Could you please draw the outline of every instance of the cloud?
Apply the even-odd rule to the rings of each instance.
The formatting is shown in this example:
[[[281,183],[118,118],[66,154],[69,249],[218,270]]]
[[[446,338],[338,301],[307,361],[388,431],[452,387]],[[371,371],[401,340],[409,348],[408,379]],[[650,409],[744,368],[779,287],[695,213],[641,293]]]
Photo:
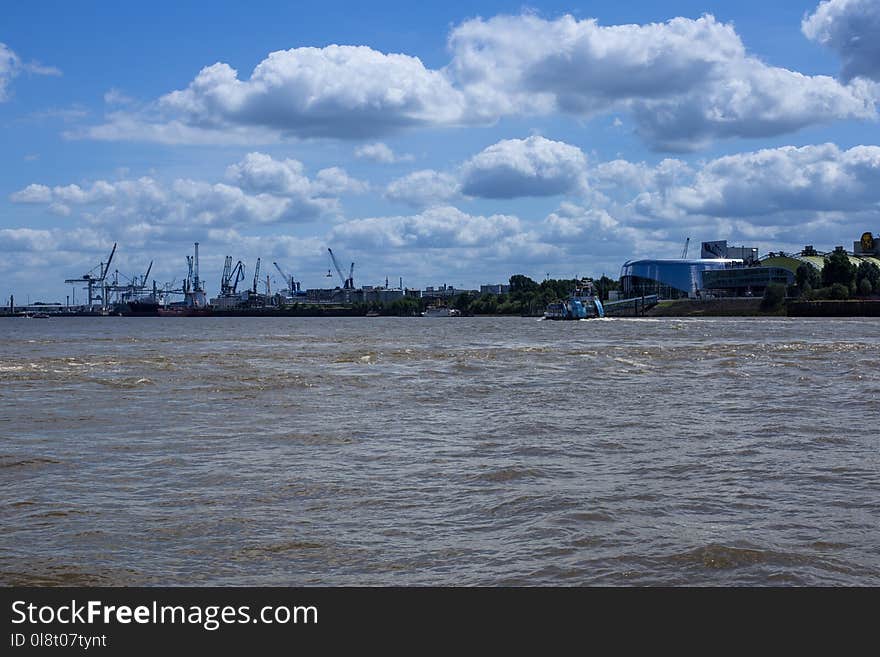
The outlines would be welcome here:
[[[516,216],[498,214],[489,216],[470,215],[452,206],[437,206],[415,215],[380,217],[351,220],[333,227],[328,238],[333,243],[343,243],[360,248],[367,247],[387,249],[429,248],[446,248],[484,246],[519,233],[523,227]]]
[[[433,170],[420,170],[394,180],[388,185],[384,195],[386,199],[404,203],[411,206],[420,208],[447,203],[460,195],[460,184],[454,175]]]
[[[356,158],[369,160],[380,163],[389,164],[399,162],[411,161],[415,158],[409,154],[399,155],[394,153],[392,149],[382,142],[376,142],[363,145],[355,149],[354,154]]]
[[[827,76],[812,76],[767,64],[749,53],[732,24],[721,23],[709,14],[696,19],[677,17],[661,23],[602,26],[594,19],[578,20],[569,15],[550,20],[531,14],[467,20],[452,29],[447,40],[452,59],[442,69],[427,69],[418,58],[404,54],[386,54],[364,46],[331,45],[323,48],[304,47],[270,53],[246,79],[223,61],[204,67],[186,88],[173,91],[139,109],[111,111],[102,124],[67,132],[68,137],[110,140],[142,140],[166,143],[271,143],[293,138],[373,139],[409,128],[490,124],[508,116],[546,116],[560,113],[585,118],[611,112],[631,114],[636,132],[656,150],[687,151],[703,148],[717,139],[770,137],[837,120],[876,119],[877,86],[851,77],[876,74],[875,3],[866,0],[824,3],[804,24],[805,33],[845,53],[847,85]],[[357,147],[356,157],[387,163],[404,160],[381,141]]]
[[[570,202],[563,202],[558,209],[547,216],[542,225],[542,239],[547,242],[559,244],[568,252],[580,258],[588,257],[602,260],[608,268],[615,263],[619,266],[621,259],[636,254],[662,253],[671,247],[667,231],[661,228],[650,229],[634,227],[613,216],[607,209],[581,206]]]
[[[20,65],[18,56],[4,44],[0,42],[0,102],[5,101],[8,97],[8,87],[10,80],[18,74]]]
[[[75,184],[51,187],[34,183],[9,196],[14,203],[43,204],[57,214],[69,215],[72,207],[78,207],[89,221],[99,224],[115,223],[134,224],[145,222],[160,226],[174,226],[221,227],[241,224],[254,225],[282,222],[306,222],[339,213],[338,194],[363,191],[363,183],[350,178],[343,169],[333,168],[320,171],[314,179],[309,179],[298,161],[289,159],[280,161],[260,153],[250,153],[241,161],[227,168],[227,178],[232,184],[179,179],[167,184],[150,177],[111,182],[99,180],[86,187]]]
[[[468,110],[482,118],[518,114],[548,114],[556,111],[586,118],[602,112],[631,110],[639,134],[658,150],[694,150],[718,138],[774,136],[832,120],[875,118],[875,92],[864,85],[845,86],[828,76],[807,76],[782,68],[772,67],[749,55],[732,25],[720,23],[709,14],[698,19],[675,18],[661,24],[600,26],[595,19],[578,20],[568,15],[552,21],[528,14],[466,21],[454,29],[448,42],[453,55],[449,73],[468,97]]]
[[[112,88],[104,93],[104,102],[109,105],[129,105],[135,101],[118,89]]]
[[[790,146],[722,157],[708,163],[698,171],[691,184],[672,188],[668,196],[672,203],[689,213],[718,216],[753,217],[768,215],[815,213],[829,211],[839,212],[872,210],[880,214],[880,146],[859,146],[843,151],[833,144],[798,147]]]
[[[330,137],[355,139],[389,134],[410,126],[448,124],[458,121],[462,113],[462,95],[451,86],[443,72],[426,69],[418,58],[402,54],[385,54],[364,46],[331,45],[324,48],[305,47],[273,52],[255,68],[248,79],[240,79],[236,70],[222,61],[203,68],[187,88],[165,94],[143,115],[116,114],[106,124],[86,131],[86,136],[101,138],[161,139],[170,142],[204,141],[209,133],[234,129],[268,139],[288,137]]]
[[[25,227],[0,229],[0,250],[12,254],[37,254],[67,252],[75,253],[93,249],[102,249],[112,243],[101,237],[98,232],[90,228],[62,229],[58,228],[48,229],[34,229]]]
[[[827,0],[819,4],[811,15],[805,17],[802,22],[802,31],[806,37],[834,50],[841,57],[843,64],[841,75],[844,80],[850,80],[859,76],[880,81],[880,4],[875,0]]]
[[[0,103],[9,99],[9,85],[12,79],[22,72],[25,72],[37,75],[49,75],[56,76],[61,75],[61,71],[55,67],[43,65],[37,62],[25,62],[13,51],[4,43],[0,42]]]
[[[487,148],[464,163],[461,170],[462,192],[467,195],[486,198],[513,198],[525,196],[549,196],[583,191],[586,186],[586,158],[582,151],[575,146],[537,136],[533,136],[526,139],[514,139],[501,141]]]
[[[25,188],[10,195],[10,200],[17,203],[49,203],[52,199],[52,189],[46,186],[39,184],[30,184]]]

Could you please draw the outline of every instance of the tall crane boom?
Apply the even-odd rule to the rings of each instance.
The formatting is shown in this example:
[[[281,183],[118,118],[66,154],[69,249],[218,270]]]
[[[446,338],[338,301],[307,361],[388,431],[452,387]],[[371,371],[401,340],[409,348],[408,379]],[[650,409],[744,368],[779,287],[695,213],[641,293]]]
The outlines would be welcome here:
[[[349,272],[349,276],[346,278],[343,273],[332,251],[332,249],[328,248],[329,253],[333,264],[341,280],[343,289],[354,289],[353,280],[353,276],[354,262],[352,262]]]
[[[344,287],[346,287],[346,279],[342,272],[342,271],[332,251],[332,249],[328,248],[329,253],[333,264],[337,272]]]
[[[680,257],[683,259],[687,258],[688,251],[690,239],[688,236],[685,243]]]
[[[104,283],[115,253],[118,243],[114,243],[109,257],[106,264],[102,262],[87,273],[78,278],[70,279],[66,279],[64,283],[85,283],[88,291],[88,304],[90,308],[94,300],[101,299],[103,304],[106,292],[99,297],[95,295],[94,290],[95,285],[99,283]],[[98,275],[93,275],[97,269]]]
[[[257,293],[257,289],[259,278],[260,273],[261,259],[258,257],[256,261],[254,278],[253,285],[253,293],[255,294]]]
[[[232,256],[225,256],[223,271],[221,275],[221,294],[226,294],[229,292],[231,275],[232,275]]]
[[[238,261],[235,267],[232,271],[231,276],[231,291],[234,295],[237,291],[237,284],[245,279],[245,269],[244,265],[242,261]]]
[[[289,275],[283,271],[277,262],[273,262],[273,264],[280,274],[288,287],[291,294],[295,294],[296,290],[294,278],[293,276]]]

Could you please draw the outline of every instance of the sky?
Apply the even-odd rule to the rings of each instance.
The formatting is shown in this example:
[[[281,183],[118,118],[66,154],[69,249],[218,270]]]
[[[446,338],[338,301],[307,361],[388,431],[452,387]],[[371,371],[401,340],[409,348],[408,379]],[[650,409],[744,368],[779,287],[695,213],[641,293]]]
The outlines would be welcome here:
[[[338,285],[326,248],[333,248],[345,270],[354,261],[356,285],[394,284],[474,288],[522,273],[533,278],[617,275],[629,258],[677,258],[690,237],[690,256],[699,255],[699,242],[719,239],[768,251],[850,246],[865,230],[880,234],[880,0],[696,2],[360,2],[34,2],[5,5],[0,28],[0,295],[60,302],[72,291],[63,281],[89,272],[119,243],[113,265],[123,281],[151,269],[158,284],[183,280],[194,241],[200,243],[201,272],[210,294],[217,294],[224,257],[243,260],[251,277],[257,256],[280,288],[274,261],[308,288]]]

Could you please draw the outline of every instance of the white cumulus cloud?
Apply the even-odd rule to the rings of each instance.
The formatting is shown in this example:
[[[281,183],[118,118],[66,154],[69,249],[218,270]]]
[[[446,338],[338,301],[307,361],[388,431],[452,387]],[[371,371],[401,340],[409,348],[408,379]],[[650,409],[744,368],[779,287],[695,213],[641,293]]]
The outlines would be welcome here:
[[[304,222],[335,214],[339,211],[338,194],[364,191],[364,184],[348,176],[343,169],[333,168],[320,170],[313,180],[305,175],[303,165],[294,159],[276,160],[265,154],[251,152],[241,161],[227,168],[227,178],[231,184],[217,183],[181,178],[165,183],[150,177],[109,182],[102,179],[84,187],[76,184],[51,187],[34,183],[9,196],[14,203],[43,204],[57,214],[69,215],[72,207],[79,207],[86,218],[99,223],[119,222],[130,225],[146,221],[152,225],[209,227],[287,222]]]
[[[722,157],[707,163],[696,175],[691,184],[672,188],[670,196],[673,203],[687,212],[720,216],[751,217],[784,213],[880,210],[880,146],[857,146],[845,151],[833,144],[800,147],[790,146]]]
[[[794,131],[809,125],[840,119],[876,118],[874,91],[864,85],[843,85],[828,76],[808,76],[782,68],[769,66],[749,55],[732,25],[720,23],[710,15],[694,20],[678,17],[661,24],[601,26],[593,19],[578,20],[568,15],[553,21],[527,14],[468,20],[453,30],[449,40],[453,56],[449,71],[468,97],[470,111],[484,117],[561,112],[581,116],[626,109],[632,112],[639,134],[658,150],[692,150],[724,137],[765,137]]]
[[[512,198],[526,196],[548,196],[585,191],[587,159],[580,149],[572,145],[538,136],[533,136],[526,139],[503,140],[485,149],[464,163],[461,170],[462,192],[467,195],[488,198]]]
[[[687,151],[704,147],[718,139],[774,136],[837,120],[876,119],[877,85],[856,77],[876,74],[876,0],[831,0],[803,23],[805,33],[839,50],[845,58],[845,84],[829,76],[809,75],[765,63],[749,52],[734,28],[708,15],[695,19],[676,17],[665,22],[603,26],[594,19],[579,20],[569,15],[550,20],[528,13],[467,20],[452,29],[447,40],[452,59],[444,67],[430,70],[416,57],[405,54],[386,54],[365,46],[339,45],[294,48],[271,53],[246,78],[225,62],[204,67],[185,88],[173,91],[138,109],[119,109],[108,113],[104,123],[68,131],[67,136],[111,140],[142,140],[166,143],[270,143],[292,138],[373,139],[409,128],[490,124],[504,117],[566,115],[588,118],[604,113],[630,113],[635,131],[656,150]],[[388,163],[404,160],[381,141],[358,146],[355,157]]]
[[[392,181],[387,187],[384,195],[386,199],[404,203],[411,206],[421,208],[446,203],[460,196],[460,184],[456,177],[450,174],[433,170],[419,170]]]
[[[361,248],[365,245],[375,248],[388,249],[421,248],[443,248],[484,246],[519,233],[523,229],[520,220],[516,216],[498,214],[489,216],[470,215],[452,206],[436,206],[414,215],[379,217],[351,220],[334,227],[330,234],[330,241],[344,243]]]
[[[451,85],[443,72],[427,69],[418,58],[403,54],[386,54],[364,46],[331,45],[323,48],[305,47],[273,52],[255,67],[249,78],[240,79],[238,72],[226,63],[220,62],[203,68],[186,88],[168,93],[160,98],[150,112],[135,116],[117,112],[106,124],[89,129],[85,135],[100,138],[155,139],[180,142],[210,140],[210,133],[231,129],[268,140],[283,137],[318,137],[359,138],[383,135],[411,126],[446,124],[458,121],[462,113],[462,96]]]
[[[809,38],[836,51],[841,58],[843,64],[841,75],[846,80],[861,76],[880,82],[880,3],[875,0],[826,0],[818,5],[812,14],[805,17],[802,23],[802,32]]]
[[[412,155],[408,154],[398,155],[386,144],[382,142],[375,142],[366,144],[355,149],[354,154],[356,158],[369,160],[380,163],[389,164],[400,162],[410,161],[414,159]]]

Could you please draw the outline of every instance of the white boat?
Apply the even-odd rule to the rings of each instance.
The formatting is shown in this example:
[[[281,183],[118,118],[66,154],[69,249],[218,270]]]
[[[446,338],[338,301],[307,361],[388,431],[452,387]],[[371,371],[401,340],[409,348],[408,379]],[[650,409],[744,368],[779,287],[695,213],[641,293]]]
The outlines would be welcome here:
[[[421,317],[453,317],[461,315],[460,311],[456,309],[440,306],[428,306],[425,311],[421,313]]]

